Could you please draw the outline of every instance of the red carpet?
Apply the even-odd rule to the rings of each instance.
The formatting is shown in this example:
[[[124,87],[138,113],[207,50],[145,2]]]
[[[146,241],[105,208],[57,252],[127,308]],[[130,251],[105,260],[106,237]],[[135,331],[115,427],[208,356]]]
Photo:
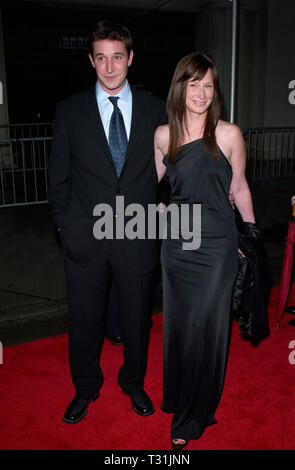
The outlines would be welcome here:
[[[106,340],[103,351],[102,364],[105,376],[105,382],[99,399],[89,407],[88,417],[73,426],[62,422],[62,415],[73,394],[73,389],[69,375],[67,356],[67,335],[61,335],[17,346],[4,348],[3,357],[4,364],[0,366],[0,449],[5,450],[58,450],[77,449],[130,450],[170,450],[170,416],[160,411],[162,392],[162,315],[156,315],[154,319],[150,348],[146,389],[152,398],[157,411],[151,416],[146,418],[139,417],[131,410],[129,398],[122,394],[116,382],[116,375],[122,359],[122,347],[114,347]],[[275,331],[275,309],[277,302],[277,287],[272,292],[269,309],[271,335],[256,348],[240,338],[238,325],[234,323],[224,391],[216,416],[219,423],[208,428],[200,439],[189,443],[188,450],[198,449],[207,450],[289,450],[295,448],[295,365],[289,362],[290,349],[289,344],[295,337],[295,328],[287,324],[292,315],[285,314],[278,335]],[[294,289],[289,303],[294,302]]]

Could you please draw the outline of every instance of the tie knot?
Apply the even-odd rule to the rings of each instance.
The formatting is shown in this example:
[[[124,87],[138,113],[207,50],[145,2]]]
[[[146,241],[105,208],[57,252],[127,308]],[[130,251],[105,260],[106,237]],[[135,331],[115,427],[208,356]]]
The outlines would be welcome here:
[[[115,108],[116,106],[117,108],[117,102],[119,98],[120,97],[114,96],[109,96],[108,98]]]

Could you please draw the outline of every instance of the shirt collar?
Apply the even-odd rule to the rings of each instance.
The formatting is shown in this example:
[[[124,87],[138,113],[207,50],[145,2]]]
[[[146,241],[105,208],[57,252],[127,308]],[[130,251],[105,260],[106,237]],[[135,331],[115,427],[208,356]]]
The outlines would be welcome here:
[[[131,91],[130,86],[127,80],[125,85],[120,91],[117,95],[113,96],[118,96],[121,100],[129,102],[131,98]],[[98,82],[96,82],[96,95],[98,103],[100,103],[106,100],[107,100],[110,95],[109,93],[102,89]]]

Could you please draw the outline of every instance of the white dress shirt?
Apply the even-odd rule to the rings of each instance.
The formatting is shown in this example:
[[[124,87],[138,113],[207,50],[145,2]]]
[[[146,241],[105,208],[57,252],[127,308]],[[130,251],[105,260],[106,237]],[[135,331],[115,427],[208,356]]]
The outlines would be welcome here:
[[[110,96],[118,96],[119,98],[117,104],[122,113],[123,118],[127,136],[128,141],[129,140],[131,124],[132,110],[132,95],[130,87],[127,80],[126,83],[122,90],[116,95],[111,95],[102,89],[98,82],[96,84],[96,97],[99,110],[103,126],[106,134],[107,140],[109,140],[109,127],[111,116],[113,112],[114,107],[108,98]]]

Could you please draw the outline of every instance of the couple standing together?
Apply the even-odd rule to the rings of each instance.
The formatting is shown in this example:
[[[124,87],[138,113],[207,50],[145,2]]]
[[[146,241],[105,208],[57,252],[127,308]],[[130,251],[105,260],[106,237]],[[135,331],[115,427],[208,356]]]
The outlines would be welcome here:
[[[176,204],[201,204],[201,247],[196,250],[182,250],[182,237],[163,240],[161,252],[163,275],[164,349],[164,393],[162,410],[173,414],[171,433],[173,449],[183,449],[189,440],[199,438],[207,426],[215,422],[214,416],[222,391],[229,335],[232,288],[237,272],[238,258],[237,235],[234,212],[229,199],[229,191],[233,192],[235,204],[244,221],[255,223],[250,192],[245,177],[245,152],[243,138],[238,127],[219,119],[220,107],[220,93],[215,65],[207,56],[196,52],[184,57],[177,65],[169,92],[166,106],[162,101],[129,86],[127,73],[133,59],[132,40],[129,31],[121,25],[101,20],[90,36],[89,58],[97,76],[97,84],[90,89],[60,102],[56,107],[55,128],[49,167],[49,200],[52,218],[60,231],[63,249],[69,312],[69,357],[71,374],[76,392],[63,417],[66,423],[76,423],[86,415],[89,404],[98,398],[103,381],[103,373],[100,367],[100,356],[104,335],[105,315],[111,278],[117,289],[122,317],[124,344],[124,360],[118,374],[118,382],[124,393],[130,397],[133,410],[144,417],[155,412],[152,402],[144,390],[155,272],[158,261],[158,240],[95,239],[93,235],[93,209],[99,203],[109,204],[114,210],[117,195],[124,196],[126,205],[136,203],[145,207],[157,203],[158,183],[166,173],[171,189],[170,202]]]

